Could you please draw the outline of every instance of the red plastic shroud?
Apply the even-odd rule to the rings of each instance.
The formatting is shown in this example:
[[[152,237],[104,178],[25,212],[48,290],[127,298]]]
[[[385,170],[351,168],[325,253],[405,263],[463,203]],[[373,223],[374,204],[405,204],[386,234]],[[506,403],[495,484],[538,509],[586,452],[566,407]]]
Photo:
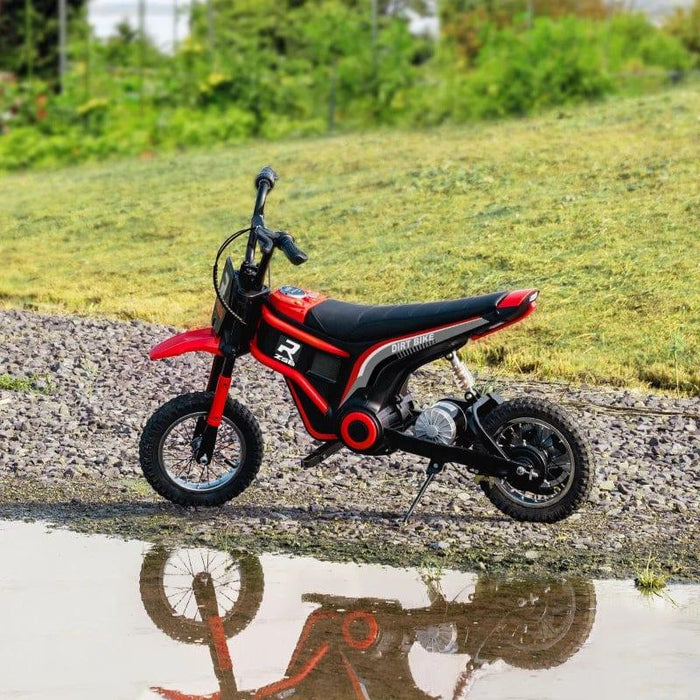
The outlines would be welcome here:
[[[523,320],[531,314],[536,308],[536,301],[539,291],[535,289],[527,289],[525,290],[518,290],[508,293],[498,304],[499,309],[504,309],[523,307],[520,313],[513,318],[495,325],[482,332],[472,336],[472,340],[477,340],[510,326]]]
[[[304,323],[307,314],[309,310],[327,299],[327,297],[312,291],[304,290],[305,296],[300,298],[287,295],[276,289],[269,295],[268,300],[275,309],[281,313],[299,323]]]
[[[538,294],[538,290],[534,289],[524,289],[510,292],[498,303],[497,308],[501,309],[504,308],[518,307],[530,296],[534,294],[535,295],[532,301],[534,302]]]

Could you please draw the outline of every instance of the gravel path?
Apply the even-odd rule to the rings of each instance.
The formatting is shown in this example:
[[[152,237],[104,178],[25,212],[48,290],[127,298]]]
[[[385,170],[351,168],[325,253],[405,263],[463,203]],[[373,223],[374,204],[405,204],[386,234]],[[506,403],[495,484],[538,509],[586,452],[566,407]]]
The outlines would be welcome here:
[[[700,399],[522,381],[503,381],[498,388],[506,397],[528,392],[564,403],[589,431],[597,461],[598,479],[590,503],[568,521],[552,526],[514,523],[495,510],[476,486],[461,487],[449,472],[429,491],[412,524],[399,529],[391,518],[405,510],[422,477],[423,462],[398,453],[384,458],[362,457],[343,451],[315,469],[301,470],[298,459],[315,447],[303,429],[282,379],[247,357],[238,362],[231,394],[248,405],[261,423],[266,442],[266,454],[259,478],[242,497],[221,509],[196,514],[164,504],[131,478],[139,476],[138,439],[145,420],[158,405],[179,393],[201,389],[208,373],[209,357],[188,355],[152,364],[147,358],[148,348],[176,330],[142,323],[0,311],[0,374],[33,378],[33,391],[0,391],[0,517],[67,517],[61,508],[46,512],[28,502],[32,484],[39,484],[48,502],[52,494],[122,490],[120,510],[109,513],[123,519],[132,507],[143,516],[143,503],[152,503],[148,510],[196,526],[199,536],[255,535],[255,541],[313,548],[326,541],[351,552],[353,542],[368,552],[394,547],[393,562],[403,550],[407,563],[433,552],[453,559],[455,563],[538,562],[564,566],[565,561],[605,572],[625,573],[650,552],[685,579],[699,577],[697,516],[700,469]],[[454,391],[446,366],[425,367],[414,383],[415,394],[426,401]],[[125,488],[132,500],[122,498]]]

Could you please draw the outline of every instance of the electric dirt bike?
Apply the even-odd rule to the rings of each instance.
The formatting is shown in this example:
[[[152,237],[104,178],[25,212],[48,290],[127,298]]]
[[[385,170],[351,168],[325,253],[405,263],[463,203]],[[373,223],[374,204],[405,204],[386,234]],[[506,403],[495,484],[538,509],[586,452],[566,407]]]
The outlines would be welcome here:
[[[425,480],[404,518],[408,518],[433,479],[450,463],[461,475],[464,468],[480,477],[479,484],[494,506],[517,520],[555,522],[572,514],[586,499],[594,480],[591,450],[583,433],[562,409],[538,398],[520,398],[506,402],[494,393],[481,394],[457,352],[465,344],[521,321],[535,309],[538,290],[526,289],[438,302],[392,306],[370,306],[342,302],[290,285],[271,290],[263,283],[273,254],[280,249],[295,266],[308,260],[290,234],[265,227],[264,204],[278,177],[268,166],[255,179],[257,193],[251,226],[230,236],[219,249],[212,271],[216,296],[211,326],[181,333],[153,347],[149,357],[155,360],[201,350],[215,356],[205,391],[180,396],[160,407],[148,421],[140,442],[140,460],[145,477],[158,493],[179,505],[217,506],[240,494],[256,477],[263,455],[263,438],[257,422],[249,410],[228,396],[236,359],[246,353],[283,376],[306,429],[321,445],[301,461],[304,466],[316,465],[343,447],[362,454],[381,455],[401,450],[429,459]],[[462,395],[444,399],[422,410],[417,407],[408,389],[409,377],[418,367],[444,357],[450,362]],[[219,281],[219,264],[225,250],[237,237],[248,234],[245,258],[237,270],[228,256]]]

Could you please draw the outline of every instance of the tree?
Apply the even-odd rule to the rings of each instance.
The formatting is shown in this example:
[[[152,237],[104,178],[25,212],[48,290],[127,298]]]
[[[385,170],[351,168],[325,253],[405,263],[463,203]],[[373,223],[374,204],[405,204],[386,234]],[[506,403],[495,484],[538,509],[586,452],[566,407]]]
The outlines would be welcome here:
[[[58,6],[56,0],[0,0],[0,70],[11,72],[23,79],[31,74],[56,84],[58,78]],[[67,0],[69,17],[74,14],[84,5],[84,0]]]
[[[674,12],[667,20],[664,26],[666,31],[680,40],[691,53],[695,54],[695,59],[696,63],[700,62],[700,0],[695,0],[694,4],[688,8],[676,8]]]

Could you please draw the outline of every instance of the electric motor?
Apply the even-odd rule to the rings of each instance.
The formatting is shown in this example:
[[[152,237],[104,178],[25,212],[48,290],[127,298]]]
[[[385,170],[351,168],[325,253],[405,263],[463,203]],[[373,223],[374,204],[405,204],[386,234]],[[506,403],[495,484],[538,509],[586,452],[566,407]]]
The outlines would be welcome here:
[[[466,417],[461,407],[452,401],[442,400],[421,412],[414,425],[414,433],[418,438],[448,445],[452,444],[466,427]]]

